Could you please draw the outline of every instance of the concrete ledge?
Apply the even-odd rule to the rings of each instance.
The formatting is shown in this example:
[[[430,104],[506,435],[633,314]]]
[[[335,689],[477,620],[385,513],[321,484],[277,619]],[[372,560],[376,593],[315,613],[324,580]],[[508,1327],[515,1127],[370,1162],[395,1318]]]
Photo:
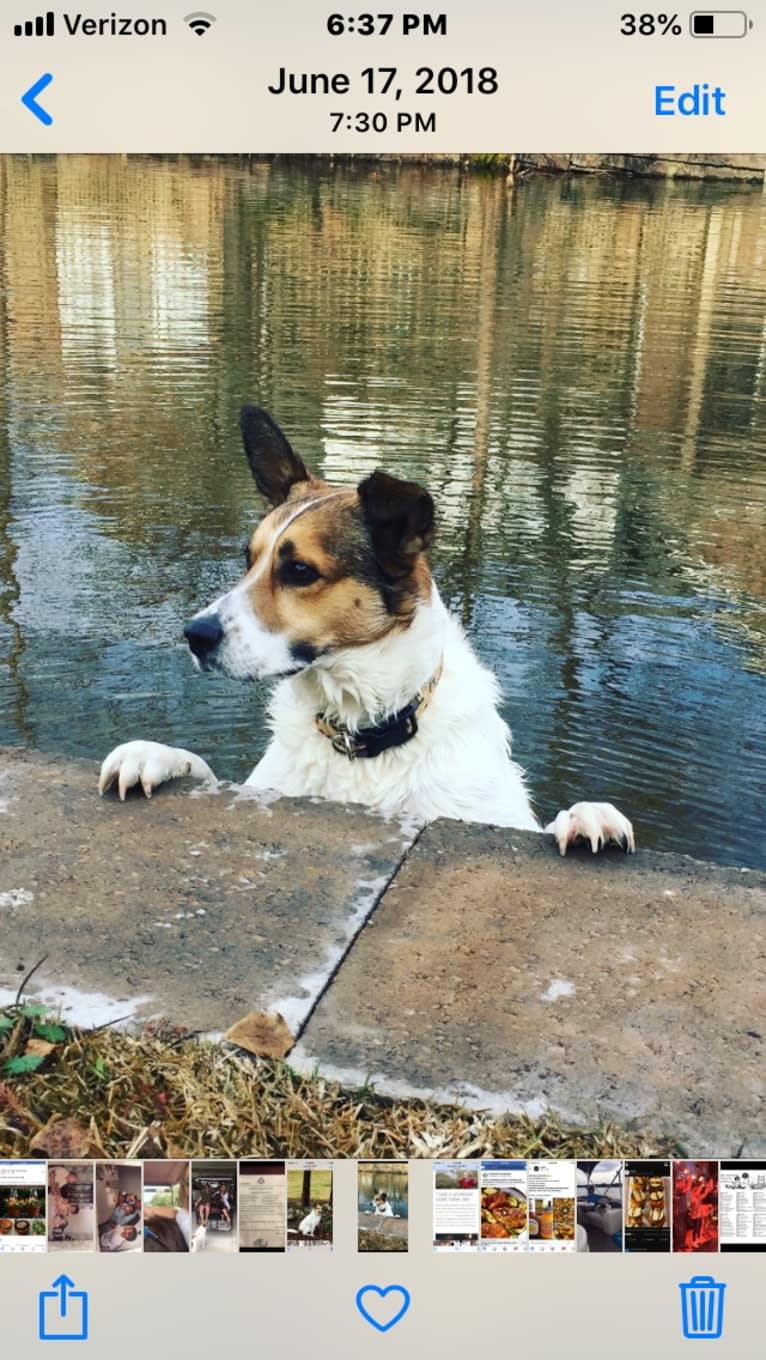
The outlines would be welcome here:
[[[549,1107],[567,1121],[591,1127],[599,1117],[669,1133],[699,1155],[734,1155],[745,1144],[750,1152],[765,1145],[763,1050],[766,876],[704,865],[684,857],[641,852],[628,859],[616,849],[598,857],[579,850],[562,861],[540,835],[456,823],[436,823],[426,830],[314,1014],[294,1056],[297,1063],[320,1061],[329,1075],[370,1079],[400,1093],[426,1093],[534,1115]]]
[[[412,835],[357,808],[328,807],[308,800],[268,801],[235,789],[207,795],[175,785],[158,790],[151,802],[133,795],[123,805],[113,796],[97,797],[95,768],[0,749],[0,844],[0,1004],[13,998],[23,974],[45,953],[48,957],[33,980],[31,992],[58,1007],[71,1023],[98,1024],[123,1016],[145,1018],[160,1014],[194,1030],[222,1031],[252,1009],[279,1009],[295,1034],[402,859]]]
[[[461,823],[437,822],[420,835],[352,808],[308,801],[250,799],[234,788],[210,796],[171,785],[148,803],[142,797],[97,799],[94,768],[0,749],[0,1005],[12,1000],[25,971],[47,954],[29,989],[76,1024],[161,1014],[188,1028],[221,1032],[249,1010],[279,1009],[299,1039],[290,1063],[355,1082],[372,1079],[382,1093],[430,1096],[534,1114],[546,1108],[583,1127],[609,1118],[671,1135],[699,1156],[757,1155],[766,1150],[763,1045],[766,968],[766,875],[705,865],[681,856],[577,852],[561,860],[547,837]]]

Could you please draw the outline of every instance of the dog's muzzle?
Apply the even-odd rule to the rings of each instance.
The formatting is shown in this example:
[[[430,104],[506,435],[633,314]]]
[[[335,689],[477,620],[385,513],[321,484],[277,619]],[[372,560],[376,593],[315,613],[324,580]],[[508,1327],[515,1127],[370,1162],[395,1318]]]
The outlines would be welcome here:
[[[184,635],[192,653],[202,666],[209,662],[223,638],[224,631],[217,614],[196,616],[184,627]]]

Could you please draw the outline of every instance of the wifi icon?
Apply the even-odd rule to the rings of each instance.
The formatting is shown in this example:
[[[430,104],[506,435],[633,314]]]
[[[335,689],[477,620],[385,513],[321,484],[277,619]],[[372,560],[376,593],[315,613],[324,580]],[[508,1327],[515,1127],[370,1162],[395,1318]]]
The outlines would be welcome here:
[[[184,17],[184,21],[197,36],[203,36],[216,21],[216,16],[205,12],[194,12]]]

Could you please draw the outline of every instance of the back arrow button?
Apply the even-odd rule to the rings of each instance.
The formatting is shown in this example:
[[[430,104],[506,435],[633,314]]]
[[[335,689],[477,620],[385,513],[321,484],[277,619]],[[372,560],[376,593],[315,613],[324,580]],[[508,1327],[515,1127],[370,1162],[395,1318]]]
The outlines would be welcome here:
[[[47,110],[37,103],[37,97],[53,82],[53,76],[47,72],[39,78],[21,97],[22,104],[40,121],[46,126],[50,126],[54,120]]]

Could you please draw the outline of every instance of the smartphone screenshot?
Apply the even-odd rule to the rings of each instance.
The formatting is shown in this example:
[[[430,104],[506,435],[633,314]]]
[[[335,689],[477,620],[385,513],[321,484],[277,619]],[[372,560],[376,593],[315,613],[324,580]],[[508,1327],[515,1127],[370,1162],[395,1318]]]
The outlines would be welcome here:
[[[409,1172],[407,1163],[392,1161],[358,1161],[357,1167],[358,1234],[357,1245],[358,1252],[407,1252],[409,1237]]]
[[[586,1249],[587,1232],[576,1220],[576,1164],[572,1161],[551,1161],[530,1163],[527,1169],[527,1182],[529,1197],[529,1250],[534,1253],[560,1253]]]
[[[729,1161],[720,1163],[719,1174],[719,1239],[721,1252],[757,1250],[766,1250],[766,1162]]]
[[[760,1352],[766,1207],[763,953],[766,865],[766,2],[728,9],[553,0],[340,5],[312,0],[119,0],[7,0],[0,14],[0,1349],[25,1360],[48,1342],[115,1360],[147,1348],[201,1360],[211,1352],[354,1356],[368,1350],[451,1360],[497,1348],[643,1360],[646,1346],[671,1360],[704,1338],[737,1360]]]
[[[0,1161],[0,1252],[9,1253],[39,1252],[45,1250],[46,1220],[46,1201],[45,1162],[18,1160]]]
[[[291,1250],[299,1248],[310,1249],[319,1248],[332,1251],[333,1245],[333,1164],[306,1160],[288,1163],[287,1171],[287,1249]]]
[[[496,1160],[481,1162],[481,1250],[487,1252],[527,1250],[529,1244],[530,1220],[527,1185],[527,1165],[525,1161]]]
[[[479,1247],[480,1237],[481,1203],[479,1180],[482,1168],[479,1162],[459,1161],[433,1161],[433,1246],[435,1251],[454,1252],[475,1252]]]

